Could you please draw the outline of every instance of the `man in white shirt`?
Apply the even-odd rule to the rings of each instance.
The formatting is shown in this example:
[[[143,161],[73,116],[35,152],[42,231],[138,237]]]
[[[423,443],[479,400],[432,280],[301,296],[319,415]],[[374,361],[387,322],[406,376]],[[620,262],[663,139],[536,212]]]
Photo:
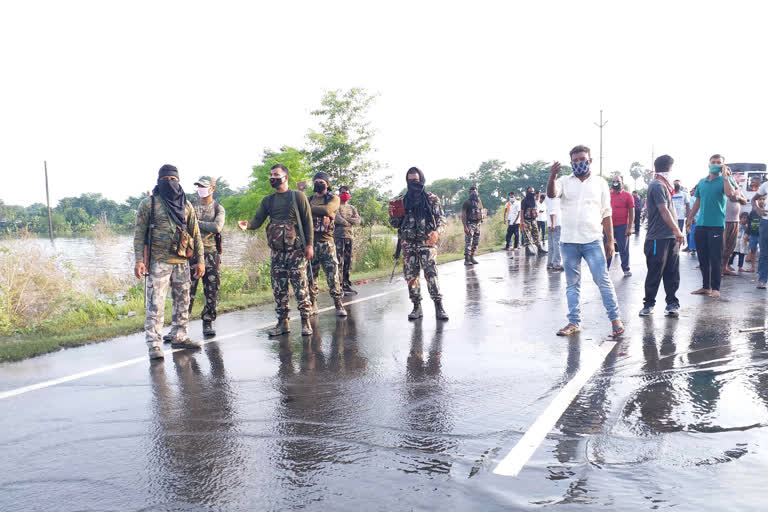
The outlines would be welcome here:
[[[680,180],[675,180],[673,185],[674,187],[674,195],[672,195],[672,201],[676,211],[677,218],[679,229],[683,232],[685,224],[685,221],[690,211],[690,196],[686,190],[682,188]]]
[[[517,250],[519,246],[520,232],[519,233],[520,213],[520,202],[518,201],[514,192],[510,192],[508,196],[508,201],[505,208],[504,219],[508,226],[506,236],[506,250],[510,251],[510,244],[512,236],[514,235],[514,249]]]
[[[614,252],[614,239],[610,193],[606,181],[598,176],[592,176],[589,169],[592,161],[589,147],[579,145],[569,151],[573,175],[558,177],[561,167],[559,162],[553,163],[547,187],[547,195],[551,198],[560,198],[561,220],[561,244],[567,285],[566,294],[569,311],[568,316],[569,324],[556,333],[561,336],[571,335],[580,331],[581,314],[580,305],[581,259],[586,260],[595,283],[599,288],[605,309],[612,324],[612,336],[620,336],[624,331],[614,287],[608,275],[606,256],[610,259]],[[605,232],[605,247],[600,243]]]
[[[546,198],[546,211],[549,216],[549,232],[548,261],[547,268],[556,271],[563,271],[560,246],[561,224],[560,198]]]
[[[545,237],[548,218],[546,204],[545,200],[546,198],[546,194],[542,193],[539,195],[539,199],[537,203],[537,223],[540,233],[540,239],[543,246],[545,242]]]

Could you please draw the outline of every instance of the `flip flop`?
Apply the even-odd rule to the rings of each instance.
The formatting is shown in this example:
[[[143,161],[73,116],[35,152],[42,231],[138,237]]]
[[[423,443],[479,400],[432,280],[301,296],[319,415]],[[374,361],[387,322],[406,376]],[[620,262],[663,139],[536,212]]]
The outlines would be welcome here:
[[[612,325],[612,336],[615,338],[624,334],[625,330],[623,325]]]
[[[555,333],[559,336],[569,336],[577,333],[580,331],[580,327],[576,326],[572,324],[568,324],[568,325],[561,329]]]

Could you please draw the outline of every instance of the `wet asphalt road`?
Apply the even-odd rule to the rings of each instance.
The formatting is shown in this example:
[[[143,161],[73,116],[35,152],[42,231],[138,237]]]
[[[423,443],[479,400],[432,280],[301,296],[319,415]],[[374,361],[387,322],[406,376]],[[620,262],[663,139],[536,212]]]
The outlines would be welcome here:
[[[481,264],[467,270],[460,261],[439,267],[449,322],[436,323],[432,303],[425,301],[425,319],[408,323],[409,300],[402,279],[390,286],[385,280],[361,286],[359,298],[387,293],[349,306],[350,317],[338,321],[331,310],[319,316],[312,339],[304,343],[295,325],[292,335],[272,341],[257,327],[273,321],[273,309],[265,307],[224,315],[217,323],[220,338],[197,353],[181,351],[156,364],[145,361],[0,400],[0,510],[90,511],[95,510],[527,510],[562,504],[581,510],[764,510],[765,476],[768,465],[768,379],[765,331],[739,334],[740,328],[766,325],[765,297],[746,276],[724,279],[722,301],[687,295],[701,283],[693,258],[682,256],[681,318],[638,318],[645,274],[639,239],[633,238],[634,277],[624,279],[617,267],[612,272],[628,332],[570,405],[517,478],[491,473],[569,380],[597,351],[611,329],[594,284],[583,283],[584,321],[582,334],[569,340],[553,336],[565,322],[564,274],[547,273],[544,258],[508,258],[503,251],[479,257]],[[0,392],[146,356],[141,334],[0,366]]]

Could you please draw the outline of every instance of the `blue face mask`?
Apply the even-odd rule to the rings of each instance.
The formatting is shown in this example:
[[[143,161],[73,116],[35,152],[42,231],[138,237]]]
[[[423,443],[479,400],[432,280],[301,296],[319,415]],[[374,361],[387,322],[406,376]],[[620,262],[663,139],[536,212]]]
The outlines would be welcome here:
[[[722,168],[722,166],[720,165],[709,165],[709,172],[713,174],[717,174],[721,172]]]
[[[588,160],[578,162],[572,162],[572,167],[574,175],[578,176],[582,176],[588,173],[590,165]]]

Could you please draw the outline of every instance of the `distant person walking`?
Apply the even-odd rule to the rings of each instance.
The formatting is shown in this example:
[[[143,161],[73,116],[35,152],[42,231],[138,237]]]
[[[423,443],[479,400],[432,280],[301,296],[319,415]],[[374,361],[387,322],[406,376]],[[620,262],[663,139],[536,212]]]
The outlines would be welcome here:
[[[528,187],[526,195],[521,204],[522,215],[524,224],[524,238],[523,242],[527,254],[532,255],[536,253],[530,244],[536,245],[539,255],[546,254],[540,239],[537,221],[538,215],[538,206],[535,191],[533,187]]]
[[[461,217],[465,235],[465,243],[464,250],[465,260],[464,264],[468,266],[474,265],[480,263],[473,257],[478,246],[480,237],[480,225],[483,220],[482,212],[483,205],[480,199],[477,187],[473,185],[469,190],[469,198],[463,202]]]
[[[634,212],[635,213],[634,220],[634,231],[636,236],[640,234],[640,229],[642,213],[644,202],[642,198],[639,194],[637,190],[632,193],[635,207]]]
[[[615,243],[618,248],[621,259],[621,267],[626,278],[632,275],[630,269],[629,238],[631,234],[634,221],[635,202],[631,194],[627,191],[623,190],[623,178],[619,175],[615,175],[612,179],[610,196],[612,213],[613,231]],[[607,267],[610,269],[612,258],[607,258]]]
[[[709,176],[699,181],[696,187],[694,204],[688,216],[688,226],[692,225],[694,216],[700,212],[698,220],[694,239],[702,276],[702,288],[695,290],[691,294],[700,295],[707,295],[713,298],[720,298],[721,271],[723,247],[723,234],[725,226],[726,198],[735,198],[735,184],[731,177],[731,170],[724,163],[724,158],[718,154],[714,154],[709,161]]]
[[[751,269],[747,272],[753,272],[757,271],[758,265],[757,251],[759,246],[761,217],[754,206],[749,214],[749,224],[748,228],[749,238],[749,249],[748,260],[751,264]],[[757,205],[764,209],[766,201],[766,197],[761,197],[756,201]]]
[[[512,249],[510,245],[512,237],[514,236],[514,245],[513,249],[517,250],[519,246],[520,232],[520,218],[521,206],[514,192],[510,192],[508,196],[508,200],[505,208],[504,219],[507,225],[506,240],[506,250],[509,251]]]
[[[677,222],[681,231],[685,230],[685,222],[690,212],[690,196],[686,190],[682,188],[680,180],[675,180],[673,184],[674,192],[672,199],[675,209]]]
[[[541,193],[538,198],[538,207],[537,224],[539,229],[540,239],[542,241],[542,245],[544,245],[545,238],[548,218],[547,218],[546,195],[545,193]]]
[[[590,166],[592,161],[590,149],[579,144],[569,152],[573,174],[557,178],[562,166],[558,161],[553,163],[547,186],[547,197],[561,199],[562,226],[561,239],[567,285],[566,294],[569,309],[568,324],[556,333],[561,336],[571,335],[580,331],[581,313],[580,302],[581,264],[582,258],[586,261],[595,283],[599,288],[603,303],[612,325],[612,335],[618,336],[624,333],[615,291],[608,274],[606,256],[611,257],[614,252],[614,235],[610,194],[607,184],[601,177],[591,175]],[[604,248],[601,244],[603,232],[605,236]]]
[[[550,220],[549,225],[548,263],[547,268],[556,271],[563,271],[561,252],[561,245],[560,241],[561,235],[561,219],[560,198],[546,198],[546,209]]]
[[[189,261],[192,257],[197,261],[192,272],[194,279],[200,279],[205,274],[204,248],[194,208],[187,200],[179,181],[179,172],[175,166],[165,165],[159,169],[157,184],[150,196],[143,199],[137,209],[134,238],[135,274],[139,279],[146,276],[146,298],[145,337],[150,359],[163,359],[161,331],[164,323],[165,301],[170,287],[172,297],[172,348],[201,348],[201,343],[188,338],[190,274]]]
[[[645,287],[644,307],[640,311],[639,316],[649,316],[653,311],[659,286],[663,280],[666,296],[666,304],[665,315],[674,317],[678,317],[680,305],[676,294],[680,283],[679,260],[679,249],[685,238],[677,220],[677,212],[673,203],[674,188],[670,185],[668,177],[674,160],[670,155],[664,155],[657,158],[654,163],[655,175],[648,187],[646,199],[648,226],[644,246],[647,268]]]

